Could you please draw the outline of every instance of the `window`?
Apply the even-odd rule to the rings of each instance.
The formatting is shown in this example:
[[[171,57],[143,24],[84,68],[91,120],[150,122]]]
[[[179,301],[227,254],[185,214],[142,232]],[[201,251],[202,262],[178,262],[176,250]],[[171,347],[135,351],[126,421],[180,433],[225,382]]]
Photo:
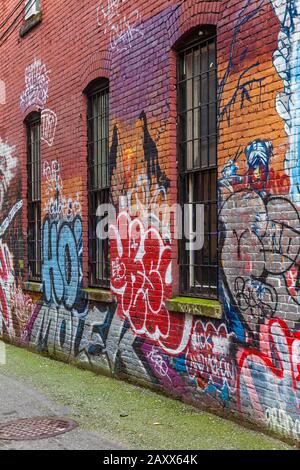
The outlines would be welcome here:
[[[29,19],[30,18],[40,12],[40,0],[26,0],[25,3],[25,20]]]
[[[41,146],[40,123],[40,115],[36,113],[27,120],[27,137],[28,159],[28,187],[27,191],[28,205],[28,254],[29,280],[36,281],[41,281]]]
[[[179,252],[179,258],[182,292],[187,295],[201,296],[211,298],[217,298],[218,258],[217,249],[218,239],[217,216],[217,76],[216,53],[216,32],[214,27],[205,27],[188,39],[178,53],[178,148],[179,184],[179,191],[180,203],[188,208],[190,214],[189,221],[189,230],[191,234],[195,229],[196,204],[201,204],[204,209],[204,244],[201,250],[186,250],[186,239],[181,242]]]
[[[88,182],[89,204],[89,283],[91,287],[109,287],[110,281],[109,239],[103,240],[97,237],[96,230],[100,219],[96,214],[99,204],[109,204],[109,99],[109,84],[107,79],[101,79],[92,83],[87,92],[88,104]]]

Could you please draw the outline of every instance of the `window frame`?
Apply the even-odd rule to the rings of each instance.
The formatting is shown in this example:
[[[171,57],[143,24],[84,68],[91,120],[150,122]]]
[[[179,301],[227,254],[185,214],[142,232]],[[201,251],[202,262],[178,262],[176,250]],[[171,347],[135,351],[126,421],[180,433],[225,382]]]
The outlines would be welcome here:
[[[217,164],[218,156],[217,105],[218,98],[217,63],[217,34],[216,27],[212,25],[205,25],[194,30],[185,36],[176,49],[177,59],[177,139],[178,197],[182,210],[182,224],[184,224],[184,214],[185,204],[188,204],[190,216],[190,233],[194,228],[194,204],[201,203],[204,207],[205,221],[204,228],[205,244],[203,249],[196,252],[187,251],[186,247],[187,239],[179,240],[178,248],[179,282],[180,293],[186,296],[213,299],[218,299],[218,273],[219,267],[218,244],[218,190],[217,186],[218,170]],[[189,77],[181,75],[181,68],[189,52],[192,53],[192,73]],[[207,78],[207,103],[203,105],[201,93],[204,74]],[[203,59],[202,48],[207,47],[207,69],[203,71],[201,62]],[[183,89],[188,86],[191,82],[192,93],[192,105],[189,109],[187,87],[184,96]],[[203,107],[207,107],[207,118],[204,125],[207,129],[207,133],[202,134]],[[211,70],[209,43],[213,43],[214,57],[214,66]],[[195,73],[195,51],[199,49],[199,73]],[[197,96],[199,105],[195,107],[194,83],[199,82]],[[210,102],[210,75],[213,75],[215,84],[211,88],[213,98]],[[210,134],[210,112],[212,106],[213,112],[213,132]],[[211,137],[214,144],[212,165],[210,159],[210,147]],[[207,164],[202,164],[203,152],[207,159]],[[205,153],[203,149],[203,140],[207,143]],[[207,190],[208,198],[204,198],[204,188]],[[189,121],[191,112],[192,118],[191,125]],[[198,164],[195,164],[195,154],[197,158]],[[198,129],[195,133],[195,121]],[[189,140],[189,131],[193,133]],[[195,142],[198,149],[195,153]],[[186,70],[189,65],[185,62]],[[197,121],[194,117],[198,113]],[[183,105],[185,99],[185,110]]]
[[[108,204],[110,200],[109,165],[109,80],[106,78],[100,78],[92,81],[85,91],[87,102],[87,137],[88,195],[88,285],[92,288],[110,288],[110,260],[109,239],[103,240],[98,239],[96,231],[98,223],[102,220],[96,214],[97,208],[99,204]],[[102,114],[94,115],[93,112],[94,100],[98,99],[103,98],[102,105],[105,105]],[[101,137],[99,140],[99,128],[97,125],[97,138],[95,141],[95,118],[99,126],[99,118],[102,119],[101,124]],[[95,145],[97,145],[97,156],[95,165],[95,152],[91,148],[95,149]],[[105,145],[104,143],[105,152],[103,155],[103,141],[107,140]],[[98,154],[99,142],[101,147],[101,152]],[[106,172],[102,172],[104,166]],[[103,138],[103,129],[105,130]],[[99,179],[102,183],[99,185]]]
[[[26,128],[27,148],[27,217],[28,235],[27,244],[28,252],[27,256],[28,260],[28,280],[35,282],[42,282],[42,231],[41,208],[42,160],[41,151],[41,118],[40,113],[34,112],[25,121]],[[38,138],[32,142],[32,132],[33,128],[38,128]],[[32,148],[37,145],[34,152],[38,152],[38,158],[33,158],[33,153]],[[33,226],[34,237],[31,240],[31,226]],[[31,244],[33,244],[33,254],[31,259]]]

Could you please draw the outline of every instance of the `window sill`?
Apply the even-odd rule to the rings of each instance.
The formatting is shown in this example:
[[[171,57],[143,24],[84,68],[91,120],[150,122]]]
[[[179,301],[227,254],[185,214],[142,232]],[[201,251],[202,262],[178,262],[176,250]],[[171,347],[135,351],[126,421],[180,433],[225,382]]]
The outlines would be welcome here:
[[[203,316],[218,319],[222,319],[222,307],[220,302],[213,300],[196,298],[182,297],[178,297],[170,299],[166,303],[166,309],[173,312],[188,313],[198,316]]]
[[[83,296],[86,300],[97,301],[101,302],[112,303],[113,299],[111,291],[109,289],[91,288],[86,288],[84,289],[83,290]]]
[[[25,21],[25,22],[21,28],[19,33],[20,37],[24,37],[26,34],[40,23],[41,23],[42,19],[42,12],[39,12]]]
[[[28,281],[26,282],[22,282],[22,288],[26,291],[34,292],[38,293],[42,293],[43,291],[43,284],[38,282]]]

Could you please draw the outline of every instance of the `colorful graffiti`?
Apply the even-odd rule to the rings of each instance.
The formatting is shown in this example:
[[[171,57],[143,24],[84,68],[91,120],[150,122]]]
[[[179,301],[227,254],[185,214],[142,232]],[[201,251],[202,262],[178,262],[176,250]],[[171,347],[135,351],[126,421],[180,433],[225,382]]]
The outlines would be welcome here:
[[[7,244],[2,241],[10,225],[21,209],[24,204],[20,200],[10,211],[8,215],[0,226],[0,308],[0,331],[3,336],[14,338],[18,340],[22,337],[27,321],[34,309],[34,306],[29,295],[23,293],[22,289],[17,284],[15,275],[13,257]]]
[[[300,368],[300,332],[291,332],[284,320],[271,319],[263,326],[260,337],[260,342],[257,349],[248,347],[240,348],[238,355],[237,399],[239,410],[244,413],[255,413],[257,420],[267,419],[269,425],[274,427],[274,414],[269,410],[280,403],[280,410],[291,415],[293,420],[297,420],[299,416],[300,393],[299,384],[300,378],[299,374]],[[278,420],[283,414],[278,412]]]
[[[132,220],[128,213],[123,211],[119,213],[116,226],[111,225],[111,248],[112,264],[111,287],[118,300],[118,311],[121,316],[128,319],[133,330],[138,335],[145,336],[154,340],[167,352],[177,354],[183,351],[186,347],[190,332],[191,324],[191,317],[171,315],[165,307],[165,300],[171,297],[172,272],[170,244],[163,241],[158,231],[152,227],[145,229],[144,225],[136,218]]]
[[[15,205],[6,199],[13,181],[17,181],[17,149],[0,139],[0,269],[0,334],[44,353],[94,369],[153,386],[197,405],[208,403],[263,425],[274,431],[299,440],[300,320],[299,79],[299,36],[300,0],[245,0],[231,3],[233,23],[221,48],[218,90],[218,119],[220,164],[218,181],[220,256],[219,292],[223,310],[221,319],[168,311],[166,304],[176,289],[177,249],[172,225],[164,210],[175,197],[175,158],[170,162],[170,149],[175,140],[175,121],[168,97],[172,90],[161,81],[161,97],[157,98],[157,77],[148,66],[146,36],[153,34],[153,47],[162,63],[169,63],[170,48],[166,39],[173,29],[180,30],[180,17],[186,1],[144,22],[137,8],[130,9],[127,1],[110,0],[97,4],[97,22],[104,36],[118,77],[112,75],[112,115],[110,145],[110,197],[117,214],[116,221],[110,225],[111,298],[108,302],[90,300],[84,285],[84,239],[87,225],[85,184],[66,161],[53,149],[58,121],[55,112],[48,108],[50,72],[42,60],[36,60],[25,70],[25,89],[20,96],[20,109],[25,114],[33,106],[41,112],[41,138],[45,143],[42,168],[42,277],[43,291],[38,301],[23,291],[15,272],[16,259],[8,229],[20,217],[23,203],[16,188],[13,193]],[[129,109],[118,109],[114,92],[132,80],[132,73],[125,64],[138,63],[138,52],[144,58]],[[266,15],[272,17],[274,38],[267,44],[247,44],[248,29],[259,36]],[[155,109],[156,98],[162,100],[161,113]],[[148,73],[151,84],[147,87],[144,78]]]
[[[279,115],[285,124],[285,131],[289,139],[289,143],[285,158],[285,169],[290,178],[290,195],[292,201],[299,204],[299,195],[300,191],[299,182],[299,144],[298,140],[299,132],[299,61],[300,56],[298,31],[299,23],[300,4],[299,0],[280,1],[276,0],[271,0],[272,5],[281,27],[278,39],[278,49],[274,52],[273,59],[274,67],[283,83],[284,87],[283,91],[278,92],[276,99],[276,109]]]
[[[44,211],[52,221],[57,221],[63,219],[71,223],[76,217],[80,217],[82,210],[79,194],[77,191],[75,198],[65,196],[64,193],[63,182],[60,173],[60,164],[55,160],[50,163],[47,160],[43,165],[43,176],[46,181],[46,199],[44,207]]]
[[[272,7],[280,23],[278,48],[273,55],[273,66],[284,84],[284,91],[279,91],[276,96],[276,110],[284,124],[284,130],[289,139],[286,148],[283,169],[279,170],[278,157],[271,139],[258,138],[237,151],[235,156],[224,165],[219,182],[220,200],[220,220],[222,227],[221,265],[222,269],[220,281],[224,304],[224,312],[228,329],[235,333],[235,354],[237,377],[236,387],[238,412],[250,419],[261,423],[272,430],[295,439],[299,439],[298,425],[299,413],[298,385],[299,379],[299,333],[296,326],[300,318],[298,291],[299,275],[299,236],[298,143],[298,97],[297,84],[299,79],[297,70],[298,42],[296,31],[299,20],[299,1],[271,1]],[[234,102],[226,110],[227,123],[230,127],[230,110],[234,107]],[[293,319],[293,329],[289,329],[287,319]]]
[[[45,300],[48,302],[56,302],[58,305],[63,304],[67,309],[71,309],[75,306],[78,293],[82,278],[82,265],[81,261],[82,253],[82,226],[80,218],[76,218],[72,223],[64,222],[60,224],[56,222],[52,222],[48,219],[45,220],[43,226],[43,263],[42,272]]]
[[[188,348],[186,358],[187,369],[190,377],[195,380],[199,389],[209,394],[216,395],[216,398],[220,398],[225,402],[229,399],[229,395],[235,393],[236,387],[236,366],[231,353],[231,335],[229,335],[225,324],[221,324],[217,329],[213,324],[209,322],[205,324],[199,319],[194,324],[189,347]]]
[[[47,201],[45,205],[45,215],[43,225],[43,239],[42,272],[44,299],[48,304],[53,304],[57,306],[62,306],[68,310],[77,309],[77,313],[85,310],[85,302],[79,297],[82,297],[81,292],[83,276],[82,259],[82,235],[81,206],[79,200],[74,204],[72,198],[65,198],[62,181],[60,173],[60,164],[56,161],[52,161],[51,163],[45,162],[43,166],[43,174],[46,185],[46,193]]]
[[[30,297],[24,294],[16,282],[15,276],[13,256],[8,245],[4,240],[8,233],[11,225],[23,207],[23,201],[18,201],[10,210],[0,225],[0,323],[0,334],[6,337],[10,338],[20,339],[28,317],[32,313],[33,307]],[[2,215],[4,212],[3,206],[7,199],[7,193],[15,174],[17,159],[14,155],[15,149],[0,139],[0,170],[1,174],[0,191],[0,208]]]
[[[0,138],[0,210],[2,209],[6,193],[7,193],[10,184],[15,174],[16,165],[17,163],[17,159],[15,155],[15,147],[10,146],[9,144],[5,142]]]

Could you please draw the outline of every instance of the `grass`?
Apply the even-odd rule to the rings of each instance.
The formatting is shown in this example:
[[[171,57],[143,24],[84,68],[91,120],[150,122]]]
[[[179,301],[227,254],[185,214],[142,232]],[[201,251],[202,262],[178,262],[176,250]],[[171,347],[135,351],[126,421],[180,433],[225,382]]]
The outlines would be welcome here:
[[[199,412],[192,407],[142,388],[96,374],[11,346],[7,346],[7,364],[1,367],[1,372],[20,378],[44,393],[52,400],[69,407],[73,418],[84,428],[98,432],[104,437],[121,444],[127,449],[166,450],[236,449],[243,450],[277,450],[292,449],[287,444],[258,432],[251,431],[234,423],[205,412]]]

